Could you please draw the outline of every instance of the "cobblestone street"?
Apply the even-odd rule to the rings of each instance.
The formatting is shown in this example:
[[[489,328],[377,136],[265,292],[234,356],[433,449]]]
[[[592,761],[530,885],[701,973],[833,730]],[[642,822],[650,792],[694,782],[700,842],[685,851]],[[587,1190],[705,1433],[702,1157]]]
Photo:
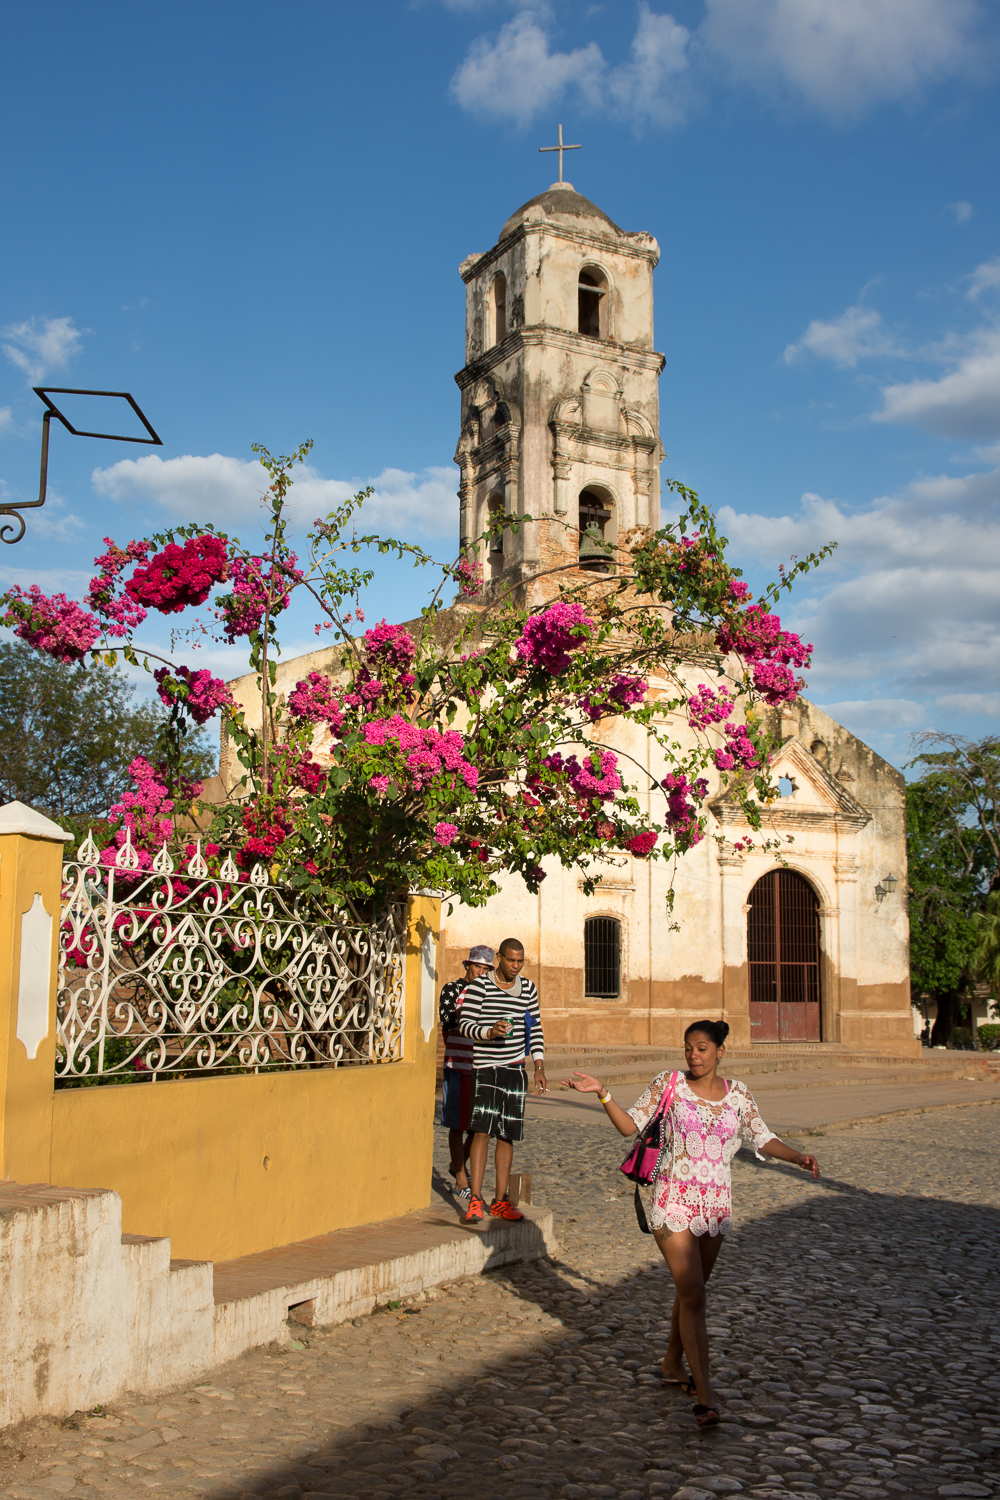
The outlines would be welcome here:
[[[996,1299],[1000,1268],[1000,1107],[985,1104],[927,1111],[808,1136],[824,1173],[817,1185],[799,1171],[740,1155],[734,1165],[735,1228],[718,1263],[710,1292],[710,1332],[723,1424],[698,1432],[687,1399],[660,1387],[657,1371],[669,1324],[670,1282],[654,1244],[636,1229],[629,1187],[615,1170],[625,1145],[604,1123],[534,1118],[515,1165],[534,1174],[535,1197],[555,1209],[559,1262],[518,1266],[437,1289],[423,1299],[326,1331],[303,1331],[302,1347],[250,1353],[195,1388],[66,1421],[38,1420],[4,1434],[0,1492],[10,1497],[183,1496],[293,1496],[528,1497],[707,1500],[713,1495],[986,1497],[1000,1492]]]

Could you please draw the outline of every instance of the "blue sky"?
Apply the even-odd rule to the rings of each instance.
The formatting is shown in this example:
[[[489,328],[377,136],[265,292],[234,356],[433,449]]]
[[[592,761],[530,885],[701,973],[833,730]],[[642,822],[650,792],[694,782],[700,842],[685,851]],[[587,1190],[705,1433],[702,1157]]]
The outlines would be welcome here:
[[[456,545],[455,452],[464,309],[459,261],[493,243],[505,218],[555,176],[537,147],[554,140],[558,120],[584,149],[567,158],[567,177],[624,227],[654,232],[663,251],[655,286],[665,467],[718,509],[736,561],[759,583],[788,555],[837,539],[836,559],[801,585],[784,615],[818,647],[807,693],[899,765],[915,730],[936,728],[977,735],[1000,728],[1000,254],[997,7],[982,0],[690,0],[653,4],[345,3],[49,5],[42,32],[34,8],[7,5],[0,77],[4,233],[0,242],[0,481],[14,499],[36,492],[41,410],[32,383],[132,390],[165,441],[157,451],[52,435],[50,502],[0,558],[0,584],[37,581],[80,598],[105,533],[120,541],[185,518],[211,519],[250,539],[257,516],[251,442],[283,450],[314,437],[311,475],[299,494],[306,517],[367,481],[377,486],[370,523],[450,554]],[[409,568],[381,564],[367,618],[415,614],[424,586]],[[314,645],[309,619],[296,615],[283,634],[286,654]],[[197,660],[229,676],[242,666],[239,651],[209,648]]]

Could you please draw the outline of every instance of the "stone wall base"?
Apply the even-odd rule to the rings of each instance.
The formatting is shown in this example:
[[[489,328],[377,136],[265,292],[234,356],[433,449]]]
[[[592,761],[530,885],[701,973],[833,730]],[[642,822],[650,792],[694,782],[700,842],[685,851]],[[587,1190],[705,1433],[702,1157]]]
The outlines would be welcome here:
[[[113,1191],[0,1183],[0,1427],[38,1416],[63,1416],[116,1400],[128,1391],[149,1396],[185,1384],[254,1347],[290,1339],[289,1320],[306,1327],[336,1324],[427,1287],[513,1261],[543,1258],[555,1248],[551,1212],[526,1206],[523,1224],[493,1221],[480,1233],[463,1229],[452,1210],[434,1208],[223,1263],[171,1260],[169,1239],[121,1233],[121,1199]]]

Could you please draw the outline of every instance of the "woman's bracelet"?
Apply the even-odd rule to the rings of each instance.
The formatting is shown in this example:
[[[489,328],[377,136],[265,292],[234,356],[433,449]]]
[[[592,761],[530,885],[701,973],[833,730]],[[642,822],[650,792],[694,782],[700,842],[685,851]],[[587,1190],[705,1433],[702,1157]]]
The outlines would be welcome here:
[[[597,1095],[599,1101],[605,1106],[611,1099],[611,1092],[605,1090],[603,1085],[601,1085]]]

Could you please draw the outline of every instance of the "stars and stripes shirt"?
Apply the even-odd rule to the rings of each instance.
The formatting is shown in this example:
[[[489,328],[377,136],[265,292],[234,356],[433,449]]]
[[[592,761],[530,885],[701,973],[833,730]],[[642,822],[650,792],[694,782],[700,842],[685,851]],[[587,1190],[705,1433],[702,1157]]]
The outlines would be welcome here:
[[[544,1059],[544,1041],[537,989],[531,980],[519,975],[510,989],[504,989],[495,983],[493,974],[489,973],[471,982],[465,992],[459,1023],[460,1033],[474,1042],[474,1067],[514,1066],[526,1061],[528,1052],[537,1063]],[[497,1021],[511,1019],[514,1024],[504,1039],[488,1040],[488,1034]]]
[[[439,1013],[445,1048],[444,1065],[446,1069],[468,1073],[472,1073],[474,1044],[471,1040],[461,1035],[457,1028],[464,997],[469,981],[463,978],[451,981],[442,988],[439,1005]]]

